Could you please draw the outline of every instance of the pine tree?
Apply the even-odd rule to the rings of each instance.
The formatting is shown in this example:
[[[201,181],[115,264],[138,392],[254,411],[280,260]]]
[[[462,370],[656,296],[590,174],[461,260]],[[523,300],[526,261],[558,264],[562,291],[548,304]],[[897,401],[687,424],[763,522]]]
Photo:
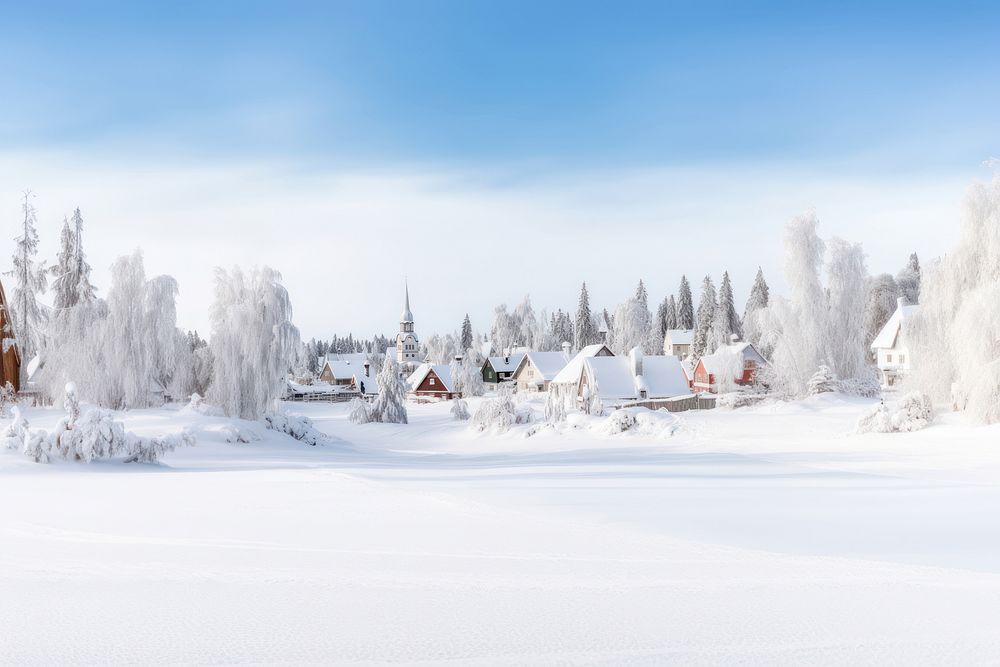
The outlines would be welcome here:
[[[723,279],[719,292],[718,299],[719,308],[722,312],[721,316],[721,320],[725,327],[727,335],[727,341],[729,335],[734,334],[742,338],[742,329],[740,319],[735,309],[733,292],[728,272],[724,272]]]
[[[685,330],[691,330],[695,328],[695,324],[693,300],[691,289],[686,276],[682,276],[678,294],[677,313],[677,328]]]
[[[582,285],[580,294],[576,320],[574,345],[576,350],[580,350],[584,347],[597,341],[597,333],[594,329],[587,288],[585,281]]]
[[[464,356],[473,345],[473,336],[471,322],[468,314],[466,314],[461,329],[461,349]]]
[[[692,354],[696,359],[708,353],[709,337],[713,323],[717,306],[716,299],[716,291],[711,277],[706,275],[703,281],[701,294],[697,314],[696,328],[692,346]]]
[[[57,256],[56,264],[51,268],[54,278],[52,286],[53,292],[53,306],[58,311],[76,305],[76,292],[72,268],[74,263],[75,247],[75,236],[69,224],[68,219],[64,218],[60,239],[60,250]]]
[[[864,319],[865,340],[866,346],[870,345],[894,312],[897,306],[897,298],[900,292],[899,287],[892,275],[884,273],[872,277],[868,280],[867,295]]]
[[[678,328],[678,317],[675,296],[671,295],[668,298],[666,313],[665,325],[664,329],[667,331]]]
[[[14,276],[15,282],[9,305],[12,323],[17,341],[21,349],[21,358],[26,361],[31,359],[43,346],[46,314],[37,297],[47,290],[46,270],[44,262],[40,263],[35,259],[38,253],[38,237],[36,229],[36,217],[35,210],[30,201],[33,194],[29,191],[24,193],[24,200],[22,204],[23,219],[20,236],[16,238],[16,250],[13,256],[13,268],[7,275]],[[23,363],[22,373],[27,364]]]
[[[747,301],[741,323],[744,337],[756,346],[759,346],[761,335],[758,324],[754,316],[769,305],[769,288],[763,276],[762,269],[759,267]]]

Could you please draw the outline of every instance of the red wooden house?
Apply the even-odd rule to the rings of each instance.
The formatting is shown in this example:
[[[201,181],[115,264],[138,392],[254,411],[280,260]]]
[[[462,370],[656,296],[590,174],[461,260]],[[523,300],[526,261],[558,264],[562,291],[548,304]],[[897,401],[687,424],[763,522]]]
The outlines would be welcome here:
[[[417,398],[433,398],[449,400],[460,397],[460,393],[455,390],[455,386],[452,378],[450,365],[444,364],[433,365],[425,363],[418,367],[414,373],[408,378],[411,393]]]
[[[18,346],[14,343],[15,335],[2,284],[0,284],[0,388],[9,382],[17,392],[20,388],[21,357]]]
[[[743,386],[755,384],[757,380],[757,371],[768,362],[749,342],[736,342],[729,345],[721,346],[714,354],[702,356],[695,367],[693,375],[693,390],[701,392],[719,393],[720,384],[727,385],[726,374],[732,375],[732,385]]]

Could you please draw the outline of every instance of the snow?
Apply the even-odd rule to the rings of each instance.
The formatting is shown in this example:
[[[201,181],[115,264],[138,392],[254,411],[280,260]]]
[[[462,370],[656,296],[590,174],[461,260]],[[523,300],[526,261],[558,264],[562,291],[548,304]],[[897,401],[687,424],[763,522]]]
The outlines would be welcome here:
[[[113,413],[129,430],[151,438],[187,428],[198,444],[166,453],[158,466],[112,462],[35,464],[16,451],[0,450],[0,628],[0,656],[14,664],[102,663],[375,662],[486,664],[720,664],[983,664],[1000,660],[1000,535],[993,524],[1000,509],[1000,426],[972,426],[961,414],[943,413],[923,431],[855,436],[855,422],[877,402],[825,394],[793,403],[768,403],[752,408],[667,414],[633,409],[624,433],[604,434],[612,419],[575,414],[559,427],[516,425],[504,435],[476,434],[451,416],[449,404],[409,405],[410,424],[350,424],[346,404],[284,404],[289,411],[308,417],[334,440],[312,447],[254,422],[165,407]],[[63,410],[26,408],[31,427],[53,429]],[[228,444],[224,434],[233,427],[257,437],[248,443]]]
[[[525,354],[526,361],[531,363],[536,371],[535,377],[539,382],[546,381],[551,381],[566,365],[571,360],[564,352],[529,352]]]
[[[493,368],[495,372],[499,373],[504,372],[514,372],[526,354],[522,352],[518,352],[505,356],[492,356],[488,357],[488,361]]]
[[[667,344],[676,345],[691,345],[693,341],[694,331],[687,329],[671,329],[666,332],[666,338]]]
[[[595,357],[604,349],[609,356],[612,351],[604,344],[593,344],[585,347],[578,352],[557,374],[552,381],[556,383],[575,384],[579,381],[583,368],[584,360],[588,358]]]
[[[433,364],[423,363],[407,378],[407,383],[410,391],[415,391],[432,370],[442,384],[441,390],[448,392],[453,392],[455,391],[450,364]]]

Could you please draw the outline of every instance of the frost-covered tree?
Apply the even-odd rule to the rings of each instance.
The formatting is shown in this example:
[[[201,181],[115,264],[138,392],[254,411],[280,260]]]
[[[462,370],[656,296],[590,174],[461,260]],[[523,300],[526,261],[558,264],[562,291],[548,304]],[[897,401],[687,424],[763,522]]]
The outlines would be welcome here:
[[[636,298],[630,298],[617,307],[610,332],[608,345],[616,355],[626,355],[635,347],[642,347],[649,337],[648,324],[648,312]]]
[[[256,268],[246,272],[236,266],[231,270],[216,268],[214,299],[210,311],[212,330],[210,344],[213,360],[213,379],[209,392],[211,402],[221,407],[228,416],[257,420],[276,408],[276,402],[283,394],[299,338],[299,332],[292,322],[292,308],[287,290],[282,286],[280,273],[268,267]]]
[[[65,219],[60,239],[60,250],[57,256],[57,264],[52,267],[54,300],[53,305],[57,311],[73,306],[81,301],[89,301],[95,298],[95,288],[90,282],[91,266],[87,263],[82,244],[83,221],[81,212],[79,208],[74,211],[72,224]]]
[[[810,377],[807,383],[808,391],[809,395],[816,395],[824,393],[831,393],[837,391],[837,378],[833,371],[826,365],[820,365],[816,372]]]
[[[789,297],[785,299],[774,298],[762,314],[761,323],[766,348],[772,349],[770,363],[765,370],[765,378],[775,392],[787,396],[800,397],[806,395],[808,379],[815,373],[826,351],[830,333],[827,295],[822,285],[820,273],[826,246],[817,233],[818,220],[814,212],[808,212],[793,219],[786,228],[784,243],[786,280],[789,286]]]
[[[508,312],[506,304],[501,304],[495,308],[494,318],[491,330],[491,340],[495,354],[502,354],[506,351],[513,349],[517,343],[520,328],[515,318]]]
[[[759,266],[757,273],[746,304],[742,321],[743,337],[760,350],[761,336],[757,314],[769,305],[769,288],[764,278],[762,270]]]
[[[538,330],[538,322],[528,294],[515,309],[513,314],[513,318],[516,329],[516,340],[518,344],[526,346],[530,349],[539,349],[538,342],[536,338]]]
[[[865,333],[865,299],[868,277],[864,253],[861,245],[833,237],[828,243],[827,280],[827,289],[829,301],[829,331],[827,335],[826,359],[835,375],[844,380],[856,379],[863,375],[867,367],[868,349]]]
[[[686,276],[682,276],[677,299],[677,328],[685,330],[691,330],[695,328],[694,309],[691,288]]]
[[[907,265],[896,275],[896,282],[900,292],[900,296],[906,298],[908,303],[916,305],[919,301],[921,278],[921,272],[919,260],[916,253],[912,253],[909,258]]]
[[[451,414],[454,420],[459,421],[465,421],[469,419],[470,415],[467,402],[460,398],[452,400]]]
[[[473,345],[473,334],[471,322],[468,314],[466,314],[461,327],[461,350],[469,350]]]
[[[407,385],[400,375],[400,370],[395,358],[387,355],[377,376],[379,392],[372,406],[372,416],[374,421],[385,423],[391,423],[408,424],[408,417],[406,404]]]
[[[870,345],[896,309],[899,292],[898,286],[893,276],[887,273],[883,273],[870,278],[866,289],[864,324],[866,345]]]
[[[574,346],[577,351],[586,346],[597,342],[598,336],[593,320],[586,283],[584,282],[581,288],[575,326],[575,335]]]
[[[702,288],[698,307],[696,327],[692,343],[692,355],[696,359],[713,351],[708,349],[711,343],[710,336],[715,317],[717,307],[716,292],[711,276],[706,275],[702,283]]]
[[[38,299],[47,289],[47,272],[44,263],[37,260],[39,238],[36,229],[36,215],[34,207],[31,203],[32,192],[24,192],[22,207],[22,218],[19,228],[20,234],[16,239],[16,249],[12,259],[13,269],[7,274],[15,278],[8,304],[15,336],[25,362],[22,366],[22,374],[28,361],[43,348],[45,324],[47,319],[45,309]]]
[[[485,388],[480,370],[484,361],[480,356],[475,349],[470,347],[466,352],[462,359],[461,372],[462,391],[463,397],[482,396],[485,391]]]
[[[1000,423],[1000,276],[1000,172],[988,183],[975,184],[970,190],[965,203],[965,219],[957,248],[924,270],[919,294],[921,305],[910,322],[906,334],[914,371],[903,383],[919,388],[936,401],[966,410],[976,418],[987,423]]]

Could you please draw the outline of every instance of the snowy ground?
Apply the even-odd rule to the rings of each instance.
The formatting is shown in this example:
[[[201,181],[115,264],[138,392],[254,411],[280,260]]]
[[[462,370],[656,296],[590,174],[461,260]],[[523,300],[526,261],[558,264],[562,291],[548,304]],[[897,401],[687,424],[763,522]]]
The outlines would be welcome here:
[[[524,437],[526,427],[502,436],[474,434],[450,420],[447,405],[410,406],[411,425],[350,425],[344,406],[289,404],[340,440],[314,448],[256,427],[265,439],[247,445],[225,443],[226,420],[165,409],[121,414],[128,428],[151,436],[193,427],[199,445],[169,454],[161,465],[33,463],[11,451],[0,452],[0,663],[301,662],[367,661],[546,664],[779,663],[995,663],[1000,661],[1000,429],[969,426],[948,414],[926,431],[908,434],[852,436],[853,423],[869,403],[827,395],[804,402],[666,416],[636,434],[604,435],[588,424]],[[59,411],[31,410],[32,426],[52,427]]]

